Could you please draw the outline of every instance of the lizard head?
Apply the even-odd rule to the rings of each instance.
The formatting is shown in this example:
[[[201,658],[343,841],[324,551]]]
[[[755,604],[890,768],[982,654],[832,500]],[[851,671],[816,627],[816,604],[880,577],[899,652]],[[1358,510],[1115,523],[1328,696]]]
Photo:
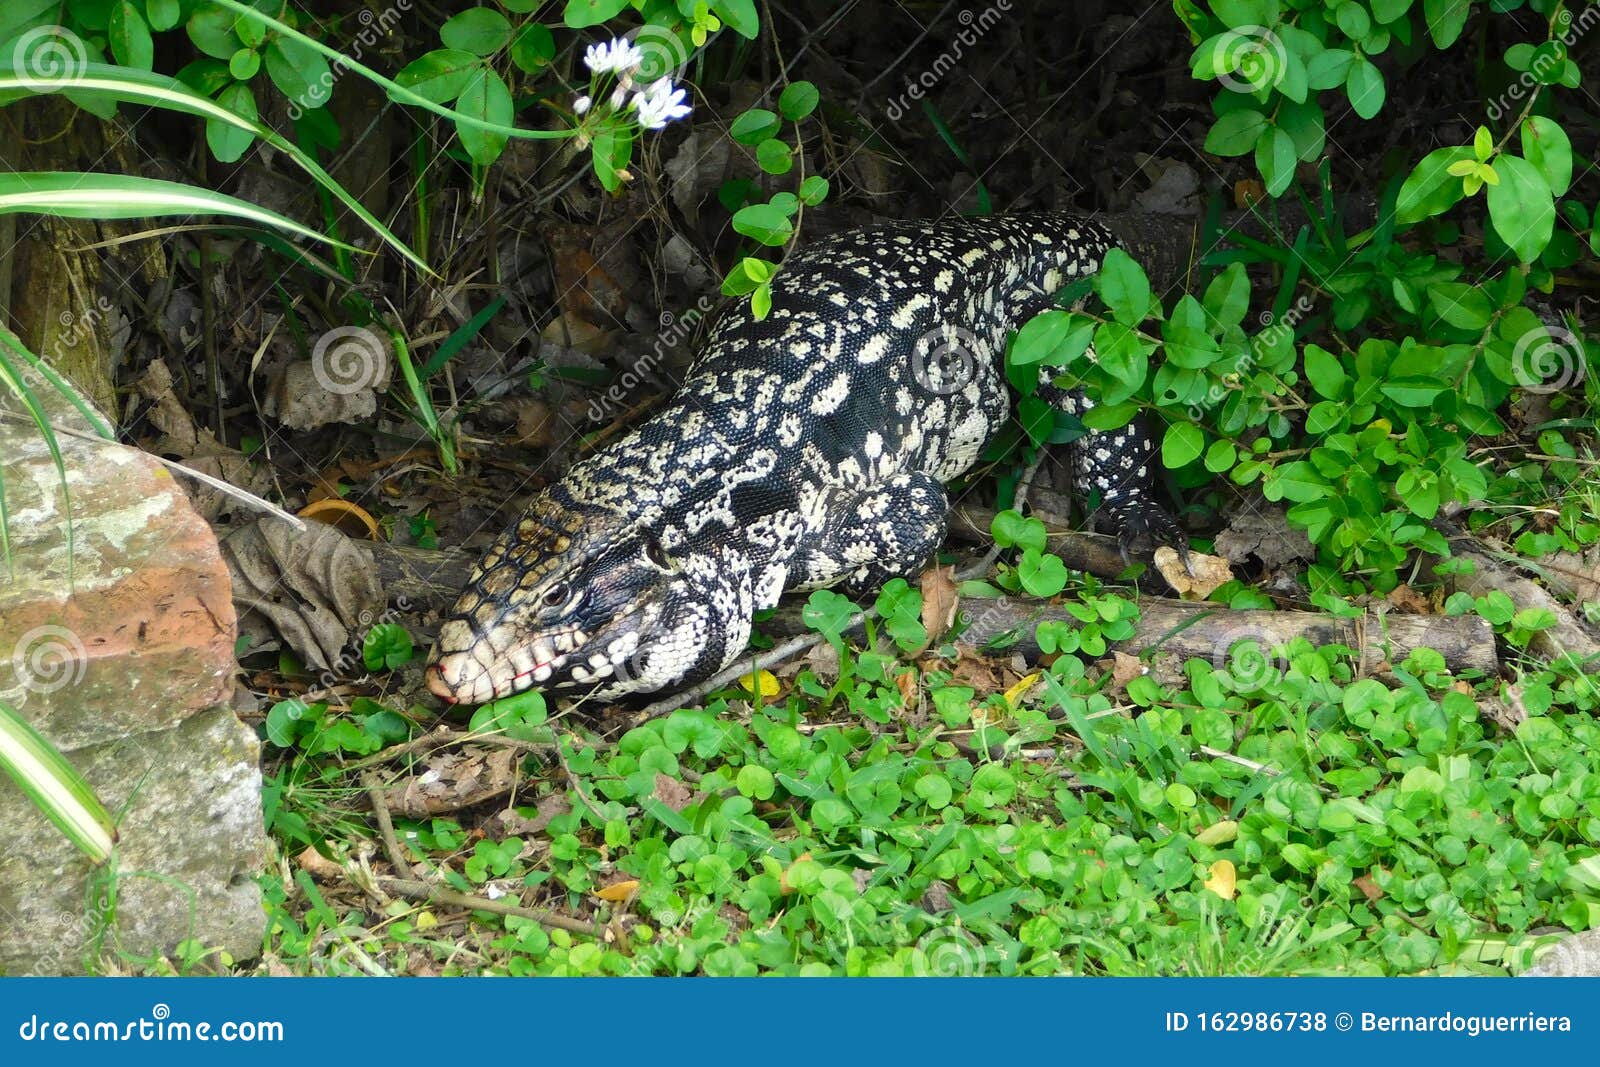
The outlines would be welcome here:
[[[718,654],[708,647],[704,600],[683,561],[670,557],[652,531],[610,510],[573,504],[559,488],[540,495],[528,512],[500,537],[477,566],[468,587],[442,625],[426,681],[431,691],[450,702],[480,703],[525,690],[590,690],[602,697],[653,691],[672,685]]]

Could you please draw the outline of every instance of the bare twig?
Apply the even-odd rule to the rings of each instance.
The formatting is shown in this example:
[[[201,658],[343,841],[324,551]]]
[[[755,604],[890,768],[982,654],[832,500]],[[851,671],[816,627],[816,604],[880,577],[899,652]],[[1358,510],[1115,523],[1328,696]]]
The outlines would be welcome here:
[[[547,927],[605,940],[606,935],[604,925],[571,918],[543,909],[537,909],[462,893],[415,879],[380,877],[378,881],[381,888],[408,899],[460,907],[502,915],[529,919]]]

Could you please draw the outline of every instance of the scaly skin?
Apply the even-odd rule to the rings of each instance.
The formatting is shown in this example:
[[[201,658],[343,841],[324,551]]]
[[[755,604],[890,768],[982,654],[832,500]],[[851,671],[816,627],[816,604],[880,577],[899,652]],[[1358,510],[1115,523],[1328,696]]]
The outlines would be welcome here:
[[[840,584],[865,591],[926,565],[943,540],[949,505],[941,484],[970,470],[1010,413],[1001,364],[1007,332],[1049,305],[1049,295],[1072,278],[1094,271],[1115,238],[1088,219],[1053,214],[896,224],[837,235],[794,254],[774,281],[772,311],[759,322],[742,306],[721,318],[678,392],[640,427],[572,467],[490,549],[440,633],[438,657],[427,673],[431,690],[448,700],[477,703],[527,689],[590,689],[599,697],[682,688],[712,675],[745,650],[754,613],[775,604],[784,590]],[[1150,496],[1152,441],[1140,422],[1122,430],[1088,435],[1074,451],[1076,487],[1099,490],[1103,509],[1124,535],[1146,534],[1181,543],[1182,533]],[[1054,390],[1055,400],[1075,411],[1081,398]]]

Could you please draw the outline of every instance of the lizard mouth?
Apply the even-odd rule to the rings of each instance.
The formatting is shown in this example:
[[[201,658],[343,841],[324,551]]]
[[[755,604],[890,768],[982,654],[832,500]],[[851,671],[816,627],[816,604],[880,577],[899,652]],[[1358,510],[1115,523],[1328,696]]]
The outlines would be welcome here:
[[[492,633],[461,650],[440,654],[425,671],[429,691],[451,703],[475,704],[502,698],[536,687],[555,689],[577,688],[611,681],[626,684],[641,640],[641,629],[633,625],[636,613],[613,620],[591,634],[573,625],[542,632],[519,642],[502,653],[495,652]]]

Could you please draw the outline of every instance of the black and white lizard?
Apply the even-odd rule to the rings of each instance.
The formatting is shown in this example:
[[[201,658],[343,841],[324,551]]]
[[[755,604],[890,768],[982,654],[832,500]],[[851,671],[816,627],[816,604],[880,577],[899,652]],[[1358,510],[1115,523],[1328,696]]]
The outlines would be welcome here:
[[[842,584],[865,591],[921,569],[942,544],[949,506],[943,483],[970,470],[1009,417],[1009,395],[1001,363],[1008,332],[1050,304],[1050,294],[1075,277],[1094,272],[1113,244],[1130,244],[1146,259],[1172,253],[1155,238],[1079,217],[1048,214],[894,224],[836,235],[794,253],[772,283],[772,311],[760,321],[743,305],[719,319],[679,390],[647,422],[570,468],[490,548],[442,629],[428,687],[444,699],[475,704],[526,689],[589,689],[603,697],[681,688],[711,676],[745,651],[755,612],[775,604],[784,590]],[[1140,420],[1121,430],[1089,434],[1073,448],[1075,489],[1099,491],[1102,510],[1125,539],[1145,535],[1182,545],[1182,532],[1152,496],[1153,440]],[[1081,397],[1054,389],[1054,399],[1076,412]]]

